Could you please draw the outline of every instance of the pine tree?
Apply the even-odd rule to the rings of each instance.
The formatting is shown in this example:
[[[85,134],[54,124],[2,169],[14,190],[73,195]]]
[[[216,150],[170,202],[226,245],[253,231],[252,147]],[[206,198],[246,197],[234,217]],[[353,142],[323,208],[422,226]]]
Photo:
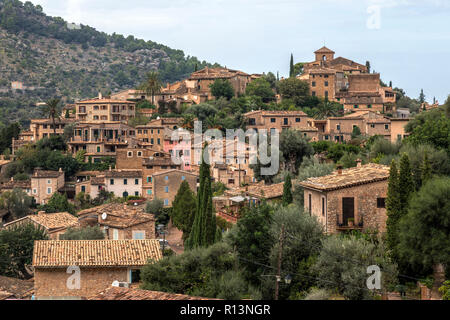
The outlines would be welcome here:
[[[293,200],[292,191],[292,187],[291,178],[289,174],[286,174],[283,189],[282,204],[285,206],[289,205]]]
[[[293,77],[295,76],[294,73],[294,64],[293,55],[291,52],[290,64],[290,68],[289,77]]]
[[[392,88],[392,81],[389,82],[389,87]]]
[[[211,186],[210,165],[206,162],[204,158],[209,156],[207,150],[208,150],[206,145],[202,153],[203,155],[200,167],[200,186],[197,195],[197,208],[195,214],[191,232],[186,242],[186,248],[191,249],[198,247],[205,247],[214,243],[216,236],[216,220],[212,205],[212,191]]]
[[[386,205],[387,220],[386,223],[386,236],[387,244],[392,251],[394,251],[397,243],[397,227],[400,214],[401,210],[400,193],[399,184],[399,175],[396,164],[395,160],[392,160],[390,168],[390,173],[389,177],[387,194]]]

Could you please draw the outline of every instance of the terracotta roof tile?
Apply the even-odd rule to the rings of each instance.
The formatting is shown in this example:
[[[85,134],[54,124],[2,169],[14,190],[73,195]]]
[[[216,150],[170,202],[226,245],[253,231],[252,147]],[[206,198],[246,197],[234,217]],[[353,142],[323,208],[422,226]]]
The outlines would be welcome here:
[[[216,300],[216,299],[197,297],[181,294],[170,293],[137,289],[117,287],[111,287],[87,299],[91,300]]]
[[[35,170],[32,176],[34,178],[57,178],[64,174],[64,172],[60,171],[55,171],[45,170],[35,169]]]
[[[115,170],[109,170],[104,172],[106,178],[118,178],[137,177],[141,177],[142,175],[142,171],[140,170],[132,170],[119,169]]]
[[[34,285],[32,281],[21,280],[19,279],[2,276],[0,276],[0,300],[2,300],[2,294],[4,299],[11,298],[18,299],[22,299],[27,298],[31,296],[33,291]]]
[[[13,181],[9,181],[0,185],[0,190],[11,190],[15,188],[26,189],[30,189],[31,187],[31,180],[17,180]]]
[[[389,167],[384,165],[370,163],[359,167],[355,167],[342,170],[341,175],[336,171],[329,175],[315,178],[310,178],[304,181],[300,182],[300,185],[306,188],[328,191],[360,185],[380,181],[387,180],[389,177]]]
[[[40,225],[46,229],[50,231],[51,230],[72,227],[78,225],[78,219],[70,213],[66,212],[59,212],[57,213],[44,213],[29,215],[25,217],[15,220],[4,225],[4,227],[7,227],[23,221],[30,220]]]
[[[162,258],[159,241],[155,239],[150,240],[43,240],[35,241],[33,255],[33,266],[36,268],[78,266],[102,267],[119,266],[144,266],[150,260],[157,261]]]

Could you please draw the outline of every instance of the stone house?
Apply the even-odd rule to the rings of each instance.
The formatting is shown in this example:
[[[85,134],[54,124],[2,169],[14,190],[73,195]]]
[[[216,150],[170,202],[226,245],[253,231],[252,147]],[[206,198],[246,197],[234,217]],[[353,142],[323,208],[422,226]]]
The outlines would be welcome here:
[[[11,191],[15,189],[20,189],[28,195],[30,196],[32,195],[31,188],[31,180],[15,180],[12,176],[11,179],[8,181],[4,183],[0,184],[0,194],[6,191]]]
[[[174,163],[170,155],[163,153],[154,154],[154,156],[143,159],[143,168],[142,172],[143,182],[143,188],[142,192],[145,197],[150,199],[154,198],[154,183],[153,175],[157,173],[163,172],[169,170],[180,170],[182,165],[178,163]]]
[[[197,192],[197,188],[199,184],[199,176],[191,172],[174,169],[158,172],[157,172],[152,175],[152,182],[153,198],[163,199],[165,207],[170,207],[177,193],[182,182],[185,180],[187,181],[189,185],[191,190],[195,193]]]
[[[246,170],[224,164],[219,164],[215,163],[211,168],[212,172],[212,176],[215,182],[219,182],[224,184],[228,188],[236,188],[240,187],[244,183],[250,183],[254,182],[255,178],[248,175],[247,174]]]
[[[65,178],[64,173],[61,168],[57,171],[43,170],[37,167],[31,177],[31,189],[32,195],[35,199],[37,204],[45,204],[52,196],[56,192],[63,188],[65,184]]]
[[[373,111],[358,111],[339,117],[330,117],[325,120],[312,120],[312,124],[318,129],[319,140],[340,142],[352,140],[352,134],[354,127],[358,127],[360,130],[362,135],[366,135],[370,136],[375,135],[381,135],[390,140],[391,133],[390,121],[391,120],[378,113]]]
[[[305,211],[317,217],[318,221],[323,225],[325,233],[331,234],[351,230],[376,230],[380,232],[385,232],[387,220],[385,202],[387,191],[389,172],[389,167],[382,165],[371,163],[363,166],[359,161],[357,167],[342,170],[340,168],[331,174],[323,177],[310,178],[299,183],[304,189],[304,197]]]
[[[392,143],[394,143],[400,140],[400,141],[407,137],[408,135],[405,130],[405,127],[408,123],[410,119],[408,118],[391,118],[391,133],[390,138]]]
[[[113,240],[136,239],[134,240],[151,239],[155,239],[155,217],[151,214],[145,213],[143,206],[135,206],[118,203],[111,203],[83,210],[77,213],[79,222],[82,227],[89,226],[98,226],[104,231],[106,239]]]
[[[246,128],[258,130],[265,129],[269,132],[276,129],[281,133],[282,130],[291,129],[297,130],[305,133],[305,135],[314,141],[317,140],[317,129],[310,125],[312,119],[307,116],[303,111],[287,111],[277,110],[275,111],[261,110],[252,111],[243,115],[246,120]]]
[[[32,137],[26,136],[28,137],[22,136],[26,141],[36,142],[41,139],[47,137],[54,135],[53,123],[52,119],[48,119],[32,119],[30,125],[30,132],[32,133]],[[55,126],[57,135],[63,135],[65,126],[74,123],[74,119],[66,119],[61,117],[59,118],[55,118]]]
[[[16,140],[13,136],[12,141],[12,147],[11,147],[13,156],[17,151],[17,150],[26,145],[33,143],[35,138],[34,135],[35,133],[30,130],[25,130],[25,131],[20,132],[18,137]]]
[[[59,240],[35,241],[33,253],[34,282],[35,296],[38,300],[83,299],[108,288],[115,282],[132,284],[139,281],[140,269],[151,261],[156,262],[162,258],[159,241],[154,239],[152,240]],[[79,268],[79,281],[73,280],[77,275],[76,268]]]
[[[142,170],[137,170],[112,169],[105,171],[104,175],[105,183],[105,189],[109,192],[113,192],[116,197],[141,196],[142,194]]]
[[[192,87],[194,92],[200,94],[205,94],[208,96],[208,100],[214,99],[211,93],[210,85],[214,83],[214,81],[218,79],[227,80],[230,82],[234,90],[236,96],[245,93],[246,88],[248,84],[252,81],[252,76],[241,71],[224,68],[212,68],[206,67],[203,69],[192,73],[187,82],[187,87]]]
[[[117,121],[125,122],[125,123],[136,115],[135,102],[124,100],[119,100],[108,98],[103,98],[100,93],[98,98],[85,100],[76,103],[76,118],[78,121],[87,122],[85,121],[94,122]]]
[[[166,131],[170,129],[160,125],[156,125],[149,124],[143,125],[136,126],[136,138],[145,143],[149,144],[153,148],[162,151],[163,149],[164,139]]]
[[[116,157],[116,152],[120,149],[137,146],[138,141],[136,138],[136,129],[121,122],[112,122],[104,121],[102,122],[80,122],[75,126],[73,136],[68,143],[68,150],[75,156],[79,150],[85,151],[85,161],[91,160],[94,162],[100,162],[105,157]]]
[[[67,230],[69,228],[78,226],[78,219],[74,216],[68,212],[48,213],[41,211],[36,214],[29,215],[5,224],[2,228],[9,228],[25,224],[32,224],[45,230],[50,239],[55,240],[59,239],[60,235],[65,233]]]

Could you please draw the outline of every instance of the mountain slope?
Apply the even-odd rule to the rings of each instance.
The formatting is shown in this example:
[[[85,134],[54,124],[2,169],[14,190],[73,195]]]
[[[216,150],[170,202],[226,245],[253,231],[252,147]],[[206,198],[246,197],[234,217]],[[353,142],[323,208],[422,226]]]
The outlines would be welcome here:
[[[136,39],[132,36],[126,38],[118,34],[108,35],[88,26],[74,26],[59,18],[50,17],[44,14],[41,7],[28,2],[24,3],[16,0],[0,0],[0,119],[19,120],[24,124],[30,117],[38,115],[34,104],[54,96],[60,96],[69,101],[94,96],[100,91],[105,93],[135,86],[142,82],[146,73],[152,70],[159,70],[162,82],[171,82],[182,79],[194,71],[195,67],[201,68],[209,64],[194,57],[186,57],[183,51],[173,49],[155,42]],[[23,83],[25,90],[10,90],[12,81],[18,81]]]

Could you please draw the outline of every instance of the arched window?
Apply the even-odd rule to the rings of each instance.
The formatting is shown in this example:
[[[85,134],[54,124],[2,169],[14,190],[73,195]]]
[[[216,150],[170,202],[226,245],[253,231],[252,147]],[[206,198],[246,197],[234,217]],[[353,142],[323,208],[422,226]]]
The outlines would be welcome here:
[[[328,60],[327,59],[326,55],[323,55],[322,60],[324,61]]]

